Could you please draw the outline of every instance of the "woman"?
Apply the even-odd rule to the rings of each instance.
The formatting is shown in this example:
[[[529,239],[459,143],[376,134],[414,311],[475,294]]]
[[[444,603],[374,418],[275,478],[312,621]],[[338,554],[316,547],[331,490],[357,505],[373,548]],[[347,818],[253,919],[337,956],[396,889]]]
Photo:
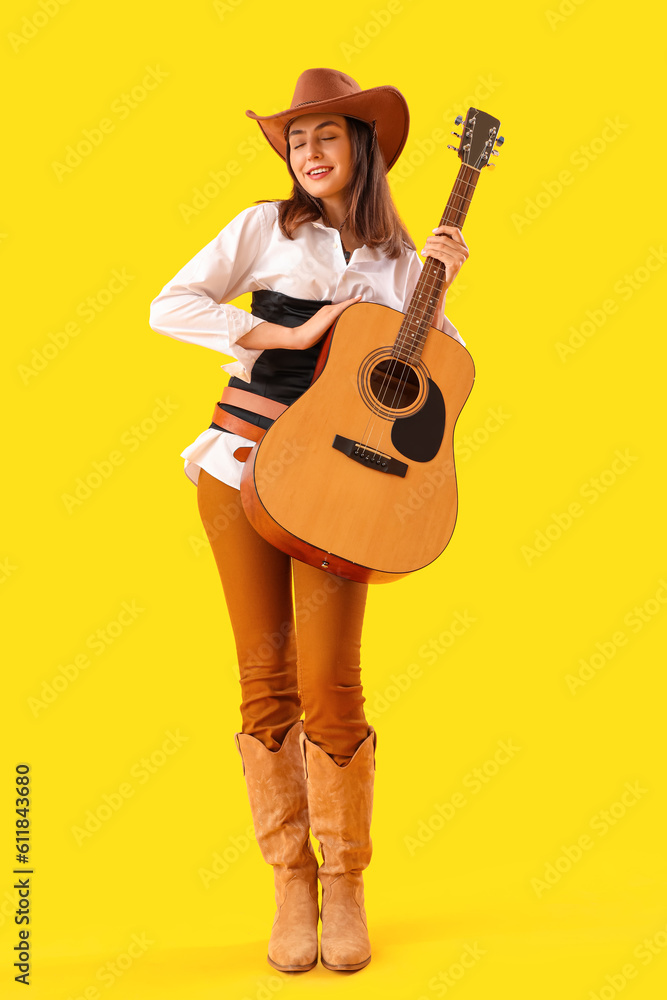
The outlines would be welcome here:
[[[385,175],[404,147],[410,122],[406,101],[397,89],[385,85],[364,91],[346,74],[330,69],[309,69],[299,77],[290,109],[267,117],[252,113],[270,144],[285,161],[294,185],[291,197],[283,201],[260,201],[240,213],[169,282],[151,304],[150,326],[158,332],[206,346],[237,359],[224,367],[232,376],[210,426],[183,453],[186,475],[197,484],[198,507],[217,565],[235,637],[240,672],[242,731],[237,736],[257,840],[265,860],[273,866],[277,909],[269,943],[268,962],[281,972],[313,969],[318,957],[318,878],[322,885],[321,961],[329,970],[359,970],[371,961],[362,873],[369,863],[376,734],[364,717],[359,648],[368,585],[328,575],[277,550],[255,532],[244,514],[239,491],[243,460],[281,409],[295,400],[311,382],[324,333],[345,308],[362,299],[406,311],[422,265],[393,203]],[[447,226],[434,230],[422,251],[446,263],[446,280],[433,325],[464,343],[444,314],[445,294],[469,253],[459,229]],[[251,314],[227,303],[248,290],[253,293]],[[324,859],[319,867],[310,840],[311,827]]]

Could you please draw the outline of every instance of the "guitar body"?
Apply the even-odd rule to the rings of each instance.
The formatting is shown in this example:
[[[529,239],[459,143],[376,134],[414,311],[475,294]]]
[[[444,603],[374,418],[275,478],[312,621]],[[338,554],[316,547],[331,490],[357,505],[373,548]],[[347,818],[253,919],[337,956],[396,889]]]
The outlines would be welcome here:
[[[419,360],[406,363],[391,353],[405,315],[388,307],[363,301],[348,307],[333,325],[323,369],[309,389],[276,419],[246,460],[240,488],[245,511],[257,531],[277,547],[300,560],[344,578],[375,583],[398,579],[433,562],[442,552],[451,538],[457,515],[457,490],[453,446],[454,425],[474,383],[474,364],[468,351],[449,335],[431,327]]]
[[[280,414],[248,456],[241,479],[241,497],[247,516],[258,532],[279,549],[304,562],[341,577],[369,584],[397,580],[431,563],[443,552],[454,530],[458,504],[453,438],[455,423],[474,383],[474,364],[468,351],[454,339],[431,325],[446,279],[446,263],[429,253],[405,314],[382,305],[362,301],[345,308],[331,328],[309,389]],[[498,134],[499,120],[473,106],[454,120],[461,128],[458,156],[463,161],[439,226],[462,228],[481,172],[505,139]]]

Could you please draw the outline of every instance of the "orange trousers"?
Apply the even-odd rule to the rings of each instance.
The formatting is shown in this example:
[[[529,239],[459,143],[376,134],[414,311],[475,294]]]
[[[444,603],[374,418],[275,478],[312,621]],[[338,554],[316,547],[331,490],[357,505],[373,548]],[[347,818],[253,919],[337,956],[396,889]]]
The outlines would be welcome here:
[[[275,548],[256,532],[244,513],[239,492],[201,469],[197,490],[198,509],[216,562],[235,639],[240,676],[242,732],[257,737],[269,750],[278,750],[289,728],[304,715],[304,730],[309,740],[317,744],[340,765],[346,764],[370,732],[363,710],[360,658],[361,637],[368,585],[340,578],[296,560]]]

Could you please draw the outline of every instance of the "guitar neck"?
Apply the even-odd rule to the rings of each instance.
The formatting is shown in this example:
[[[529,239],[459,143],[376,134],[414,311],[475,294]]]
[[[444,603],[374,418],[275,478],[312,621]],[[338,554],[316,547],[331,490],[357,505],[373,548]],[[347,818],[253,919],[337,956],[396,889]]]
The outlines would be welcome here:
[[[446,268],[444,262],[429,256],[425,262],[405,317],[394,346],[393,354],[401,360],[406,362],[415,361],[419,359],[432,323],[446,277]],[[468,164],[462,163],[460,169],[441,219],[439,225],[450,225],[462,229],[481,171]]]
[[[464,120],[460,114],[455,120],[456,125],[463,123],[462,134],[454,133],[460,140],[458,154],[462,163],[440,223],[462,229],[482,167],[489,165],[490,155],[499,155],[493,147],[504,143],[504,138],[498,135],[500,121],[477,108],[470,107]],[[428,257],[425,263],[414,293],[392,350],[394,356],[407,363],[419,360],[430,329],[446,278],[446,265],[436,258]]]

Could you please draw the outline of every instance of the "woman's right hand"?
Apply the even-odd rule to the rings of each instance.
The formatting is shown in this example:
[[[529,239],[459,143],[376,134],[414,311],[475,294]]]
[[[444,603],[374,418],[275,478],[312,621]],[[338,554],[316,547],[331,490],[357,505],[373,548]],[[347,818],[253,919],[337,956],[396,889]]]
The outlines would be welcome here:
[[[284,346],[293,349],[304,350],[317,343],[342,312],[349,306],[359,301],[362,296],[358,295],[340,302],[321,307],[316,313],[300,326],[288,329],[288,342]]]
[[[236,341],[242,348],[260,350],[281,348],[288,349],[303,350],[318,342],[344,309],[360,300],[362,296],[358,295],[340,302],[321,307],[316,313],[300,326],[293,328],[265,321],[258,324]]]

